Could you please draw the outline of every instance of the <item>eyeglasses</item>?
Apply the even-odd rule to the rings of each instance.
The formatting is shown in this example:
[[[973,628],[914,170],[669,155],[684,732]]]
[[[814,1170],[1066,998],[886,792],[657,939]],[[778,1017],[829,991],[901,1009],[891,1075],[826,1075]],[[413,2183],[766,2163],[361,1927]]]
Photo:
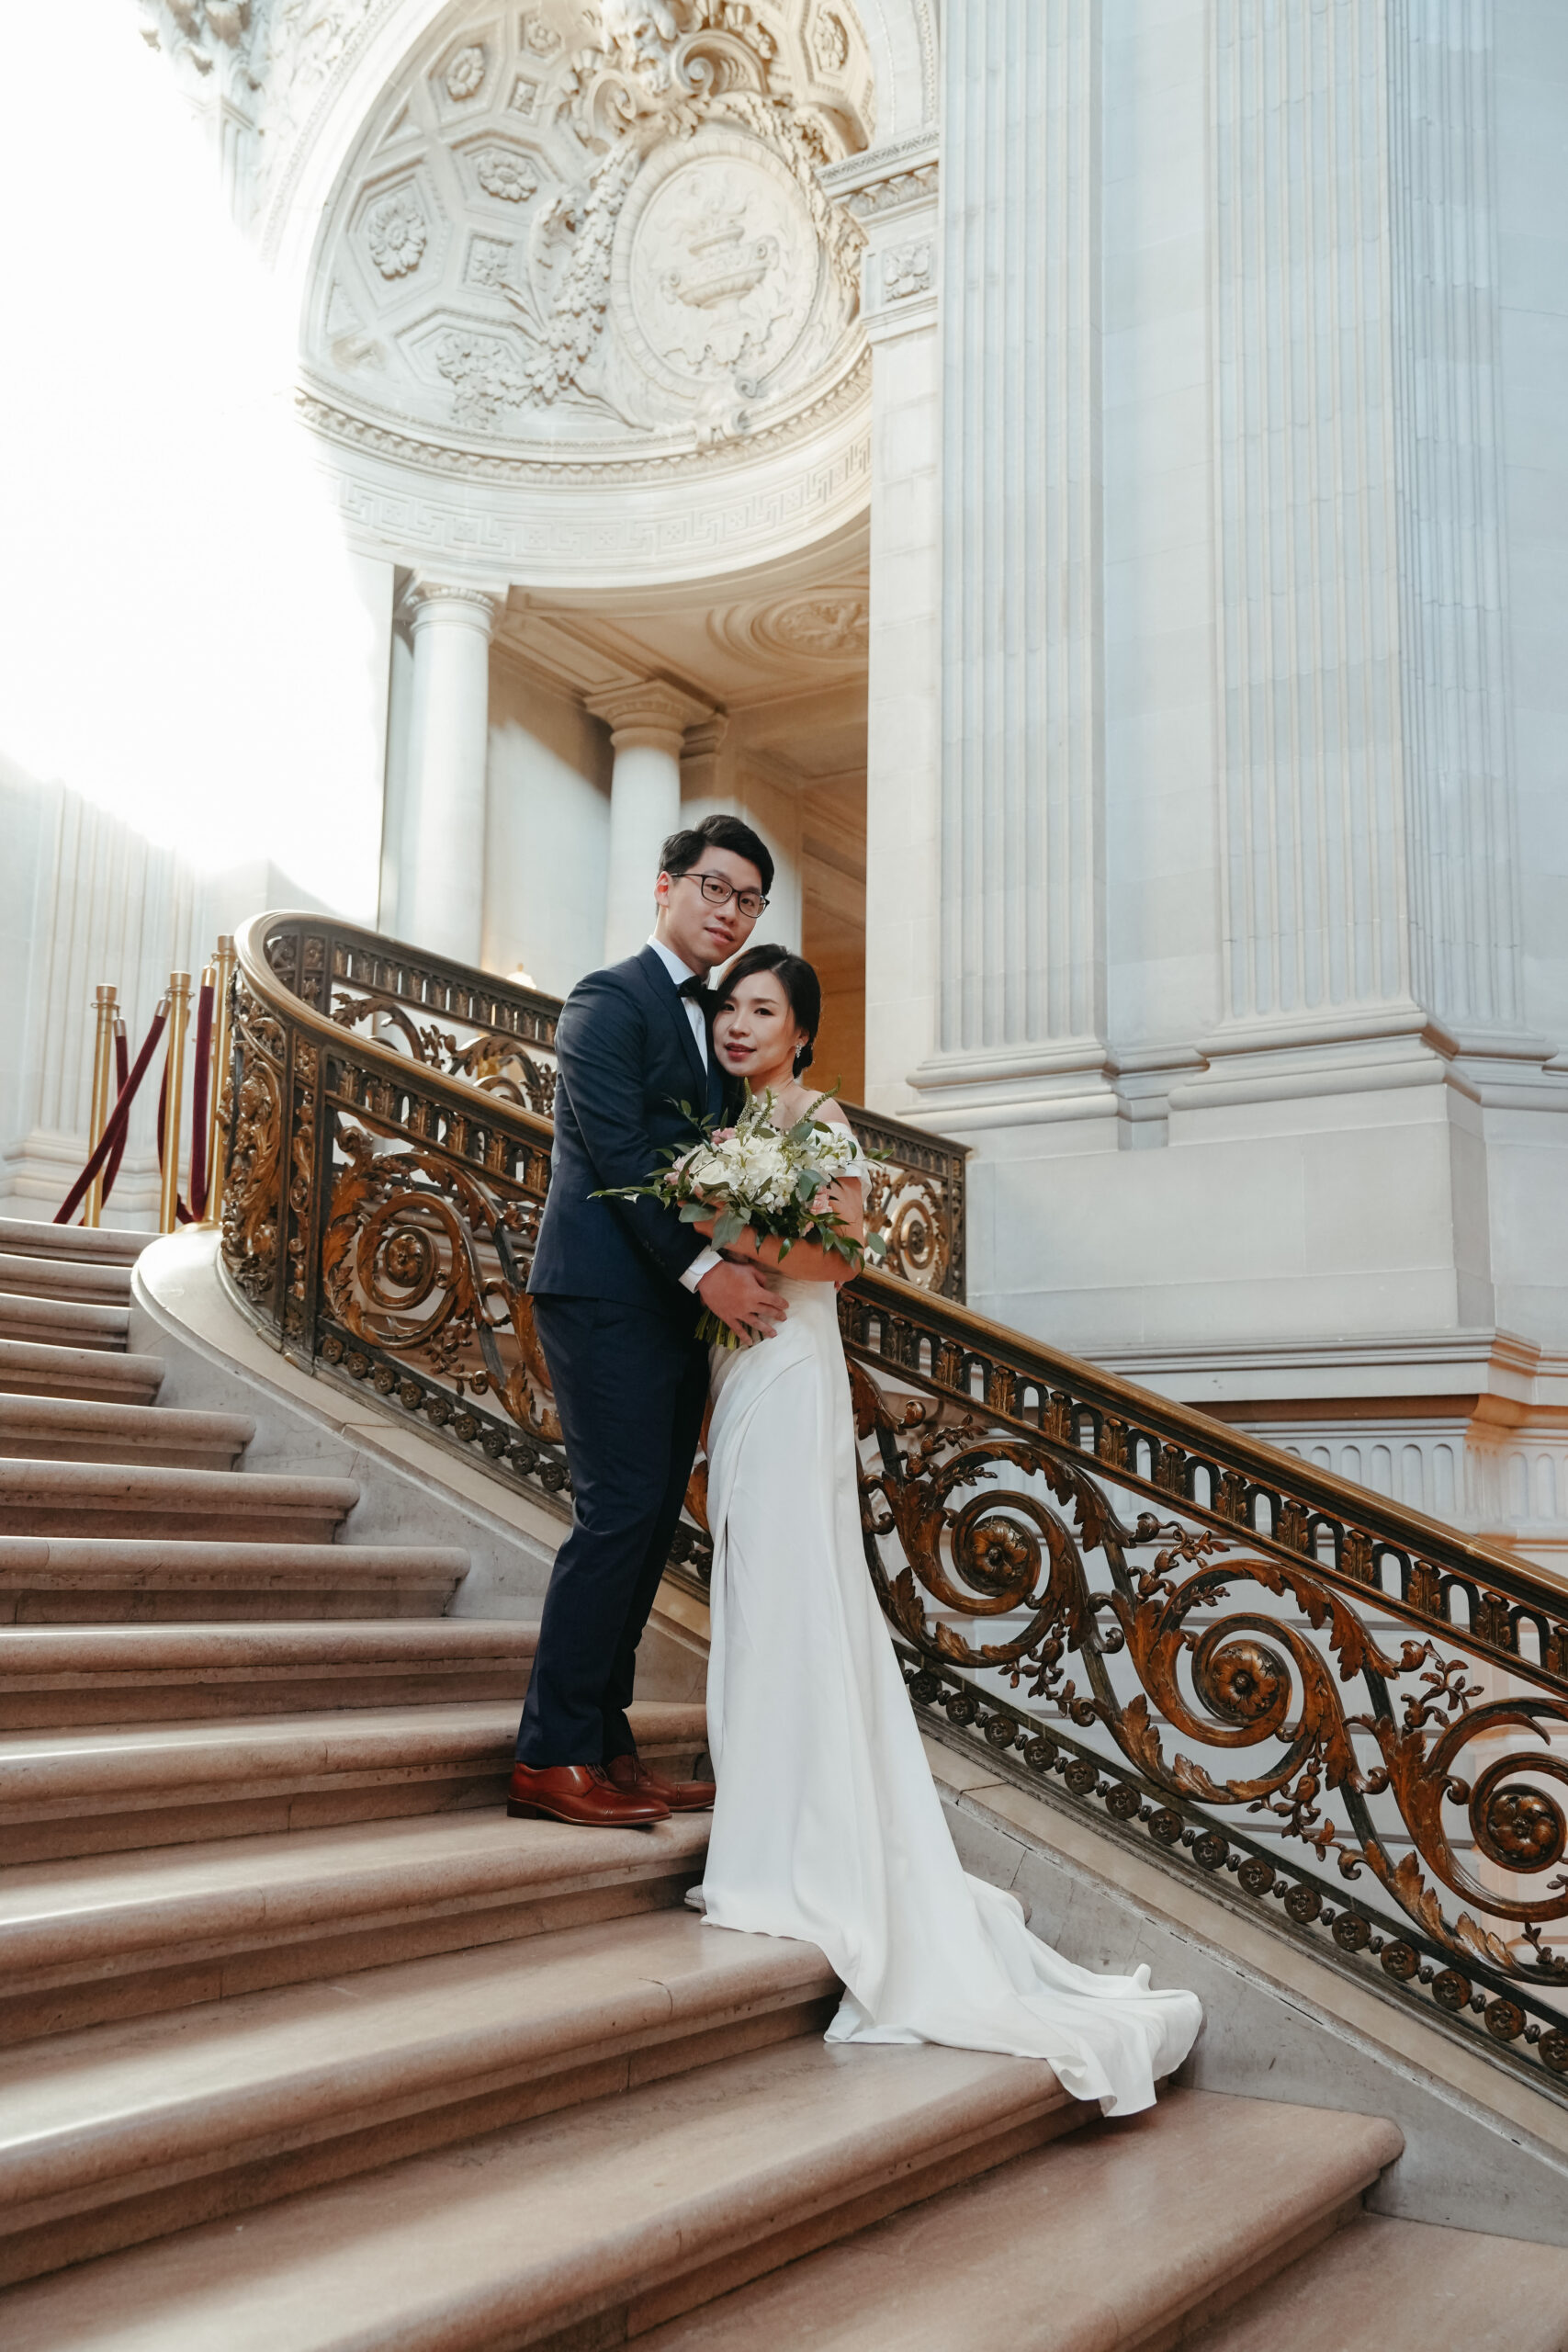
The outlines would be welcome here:
[[[725,877],[715,873],[689,872],[676,878],[689,879],[698,884],[705,900],[716,906],[726,905],[734,898],[740,914],[754,922],[764,911],[770,901],[759,891],[748,888],[737,890]]]

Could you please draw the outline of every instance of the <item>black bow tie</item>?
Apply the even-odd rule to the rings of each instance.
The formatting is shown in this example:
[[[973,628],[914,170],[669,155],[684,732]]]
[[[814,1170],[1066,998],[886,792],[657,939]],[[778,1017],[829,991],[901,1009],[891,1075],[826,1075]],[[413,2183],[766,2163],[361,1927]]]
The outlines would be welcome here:
[[[710,1012],[716,999],[716,992],[710,989],[703,979],[693,973],[678,984],[677,992],[682,998],[696,1002],[705,1014]]]

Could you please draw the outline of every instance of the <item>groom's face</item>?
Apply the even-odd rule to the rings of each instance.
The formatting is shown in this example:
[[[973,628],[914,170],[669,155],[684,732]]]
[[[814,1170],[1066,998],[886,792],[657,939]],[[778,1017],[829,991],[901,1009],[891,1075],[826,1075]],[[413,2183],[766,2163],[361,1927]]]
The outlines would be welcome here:
[[[736,853],[711,846],[705,849],[694,868],[679,877],[660,873],[655,887],[660,909],[659,933],[664,943],[692,968],[705,973],[726,962],[746,944],[756,920],[741,912],[735,892],[761,892],[761,876],[755,864]],[[731,895],[720,905],[704,896],[702,879],[716,876],[730,886]]]

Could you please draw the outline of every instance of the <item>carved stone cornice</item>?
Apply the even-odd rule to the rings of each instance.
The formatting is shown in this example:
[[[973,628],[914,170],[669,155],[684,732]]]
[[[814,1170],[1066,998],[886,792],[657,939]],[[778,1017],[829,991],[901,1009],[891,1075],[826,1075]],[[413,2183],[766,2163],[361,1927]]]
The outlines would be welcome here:
[[[940,182],[940,141],[936,130],[924,130],[908,139],[866,151],[819,171],[818,181],[830,199],[844,206],[864,227],[878,224],[909,209],[935,202]]]
[[[714,707],[663,678],[628,681],[584,696],[584,707],[612,728],[612,746],[615,752],[649,746],[679,758],[687,729],[711,722],[716,717]]]
[[[697,472],[707,478],[753,464],[759,457],[807,439],[836,419],[865,406],[869,399],[870,356],[863,346],[855,350],[843,369],[813,401],[748,431],[744,437],[707,448],[657,444],[634,457],[619,452],[603,457],[588,450],[567,457],[547,454],[543,447],[515,454],[454,439],[441,440],[405,425],[400,427],[319,395],[307,386],[296,392],[296,403],[302,419],[325,439],[444,475],[518,484],[612,485],[626,481],[657,482]]]
[[[709,718],[694,724],[686,729],[683,740],[682,759],[691,762],[716,757],[722,747],[729,729],[729,718],[725,712],[715,712]]]

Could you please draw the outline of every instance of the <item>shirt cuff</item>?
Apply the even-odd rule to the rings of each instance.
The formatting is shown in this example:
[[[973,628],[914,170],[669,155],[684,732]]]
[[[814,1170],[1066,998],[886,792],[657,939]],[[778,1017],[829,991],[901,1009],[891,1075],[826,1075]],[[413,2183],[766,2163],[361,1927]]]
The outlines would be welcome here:
[[[720,1253],[710,1246],[702,1250],[679,1277],[681,1283],[695,1295],[700,1283],[714,1268],[723,1262]]]

